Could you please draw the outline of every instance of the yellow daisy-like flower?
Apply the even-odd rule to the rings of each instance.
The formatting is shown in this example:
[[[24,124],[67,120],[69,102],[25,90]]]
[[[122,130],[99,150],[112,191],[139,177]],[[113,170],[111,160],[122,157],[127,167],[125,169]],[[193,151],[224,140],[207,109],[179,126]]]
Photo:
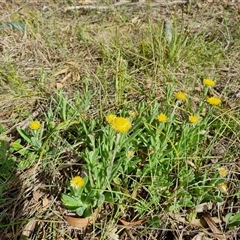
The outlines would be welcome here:
[[[189,115],[189,122],[193,124],[197,124],[199,122],[199,118],[196,116],[191,115],[190,117]]]
[[[129,131],[132,125],[131,124],[130,120],[126,118],[120,117],[115,117],[110,123],[109,121],[110,126],[117,132],[121,133],[125,133]]]
[[[162,123],[163,123],[167,122],[167,118],[168,119],[166,115],[162,113],[160,113],[157,117],[158,121]]]
[[[219,98],[215,97],[209,97],[208,99],[207,97],[207,102],[211,105],[216,106],[220,104],[221,104],[221,100]]]
[[[41,126],[41,125],[39,121],[32,121],[31,123],[30,121],[29,127],[33,130],[39,130]]]
[[[175,96],[178,100],[185,101],[187,99],[187,95],[183,92],[177,92],[176,94],[175,92]]]
[[[70,180],[70,186],[77,189],[78,188],[80,188],[84,186],[84,179],[82,177],[78,176],[74,177]]]
[[[218,184],[218,189],[223,193],[227,194],[228,192],[228,187],[226,183],[220,183],[222,184]]]
[[[218,170],[220,176],[222,177],[226,177],[228,173],[228,170],[225,168],[224,167],[220,167]]]
[[[214,87],[216,85],[215,81],[214,81],[211,79],[203,79],[203,84],[206,86],[210,87]]]
[[[116,118],[117,116],[113,114],[110,114],[106,116],[106,120],[110,125],[112,121],[113,122]]]

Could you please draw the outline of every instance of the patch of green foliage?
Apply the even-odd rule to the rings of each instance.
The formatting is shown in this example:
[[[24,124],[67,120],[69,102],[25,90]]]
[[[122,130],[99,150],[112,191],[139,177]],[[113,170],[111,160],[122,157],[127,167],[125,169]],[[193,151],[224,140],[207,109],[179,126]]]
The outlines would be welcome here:
[[[12,143],[10,147],[24,159],[18,158],[18,167],[22,170],[39,164],[43,165],[50,161],[57,161],[59,166],[64,163],[59,160],[68,148],[83,160],[84,178],[85,185],[77,189],[71,187],[62,196],[62,201],[66,206],[81,216],[88,216],[97,207],[106,202],[112,202],[116,204],[122,204],[126,208],[130,206],[135,208],[140,216],[148,214],[150,208],[152,212],[158,212],[159,205],[175,212],[184,207],[192,208],[203,202],[212,200],[221,202],[224,196],[218,188],[219,184],[224,183],[226,179],[220,176],[215,165],[211,170],[203,168],[208,158],[208,152],[204,150],[208,140],[208,133],[214,131],[216,135],[222,134],[221,128],[216,131],[215,124],[221,121],[218,115],[221,111],[221,107],[210,106],[205,100],[209,87],[204,85],[204,93],[201,97],[198,110],[194,112],[191,106],[191,96],[183,94],[184,98],[179,100],[172,87],[166,87],[166,98],[165,102],[142,103],[133,109],[126,107],[116,114],[131,122],[132,128],[123,133],[118,132],[110,120],[110,128],[104,119],[92,118],[87,114],[88,108],[86,102],[90,101],[77,92],[71,101],[60,91],[52,100],[52,105],[41,122],[33,128],[35,122],[31,122],[27,130],[17,129],[22,138]],[[160,114],[166,118],[161,119]],[[190,116],[194,117],[192,122]]]

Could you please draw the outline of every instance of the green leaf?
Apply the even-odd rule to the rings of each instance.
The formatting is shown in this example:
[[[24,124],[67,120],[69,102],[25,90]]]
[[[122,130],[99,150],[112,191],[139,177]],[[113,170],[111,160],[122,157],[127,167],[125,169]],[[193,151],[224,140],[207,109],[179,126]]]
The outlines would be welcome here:
[[[185,196],[187,197],[183,197],[179,202],[179,205],[183,207],[193,207],[196,205],[192,202],[194,201],[191,201],[192,197],[187,195]]]
[[[33,162],[29,159],[25,159],[27,160],[21,160],[18,164],[18,169],[20,170],[24,170],[30,167],[31,167],[32,163]]]
[[[123,184],[122,183],[122,180],[118,177],[116,177],[113,179],[114,183],[115,183],[119,185]]]
[[[24,148],[23,145],[20,144],[21,140],[19,139],[15,141],[16,142],[11,143],[11,149],[12,147],[14,151],[18,151]]]
[[[217,196],[211,195],[207,193],[204,195],[203,202],[215,201],[218,202],[223,202],[223,199],[219,196]]]
[[[26,237],[21,237],[21,239],[19,240],[32,240],[30,238]]]
[[[29,149],[28,148],[25,148],[21,149],[17,152],[24,157],[27,157],[29,153]]]
[[[86,208],[83,214],[84,217],[90,217],[92,214],[92,212],[90,208],[88,208],[90,207]]]
[[[97,206],[99,206],[104,203],[105,199],[105,197],[103,193],[100,193],[98,199]]]
[[[114,198],[112,193],[111,192],[107,192],[106,194],[105,192],[105,199],[107,202],[114,203],[115,202],[115,198]]]
[[[229,224],[232,217],[232,213],[228,213],[225,217],[226,224],[228,225]]]
[[[161,221],[159,217],[155,216],[153,218],[148,220],[148,223],[150,227],[157,228],[160,226]]]
[[[22,32],[26,30],[26,25],[20,22],[14,21],[12,22],[7,22],[0,24],[0,29],[3,29],[9,27],[7,28],[11,28],[15,30],[22,31]]]
[[[42,144],[41,140],[40,140],[36,137],[31,137],[31,143],[34,148],[40,149]]]
[[[73,210],[83,206],[84,205],[81,201],[80,199],[76,199],[75,197],[70,196],[66,194],[62,194],[62,195],[61,199],[64,205],[68,208]]]
[[[85,206],[83,207],[79,207],[75,210],[77,215],[82,216],[83,216],[84,212],[86,208]]]
[[[228,226],[231,227],[239,226],[240,224],[240,212],[236,214],[231,218],[229,223]]]
[[[17,130],[19,134],[20,134],[22,138],[30,144],[31,143],[31,139],[29,135],[22,129],[18,127],[17,126]]]

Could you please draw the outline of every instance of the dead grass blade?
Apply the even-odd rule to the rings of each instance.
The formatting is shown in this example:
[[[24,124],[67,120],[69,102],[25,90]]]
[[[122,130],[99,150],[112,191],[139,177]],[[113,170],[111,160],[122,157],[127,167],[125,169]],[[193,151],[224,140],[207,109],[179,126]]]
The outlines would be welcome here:
[[[227,239],[224,233],[218,229],[214,221],[212,220],[210,215],[206,213],[202,215],[202,217],[207,224],[209,228],[210,228],[213,233],[214,234],[209,234],[208,232],[208,234],[214,237],[219,240],[225,240]]]

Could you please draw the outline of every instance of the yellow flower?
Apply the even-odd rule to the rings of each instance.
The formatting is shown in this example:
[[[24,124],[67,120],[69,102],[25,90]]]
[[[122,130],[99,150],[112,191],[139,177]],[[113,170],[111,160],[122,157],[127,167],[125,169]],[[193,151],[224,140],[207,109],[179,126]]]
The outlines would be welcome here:
[[[132,125],[131,124],[130,120],[126,118],[120,117],[116,117],[109,122],[109,123],[112,128],[117,132],[121,133],[125,133],[129,131]]]
[[[167,122],[167,118],[168,119],[166,115],[162,113],[160,113],[157,117],[158,121],[163,123]]]
[[[223,193],[227,194],[228,192],[228,188],[226,183],[220,183],[222,184],[218,184],[218,189]]]
[[[32,130],[36,130],[40,129],[41,125],[39,121],[34,121],[30,122],[29,126]]]
[[[226,177],[228,173],[228,170],[225,168],[224,167],[220,167],[218,170],[220,176],[222,177]]]
[[[134,152],[130,150],[126,152],[126,155],[128,158],[132,158],[134,156]]]
[[[175,96],[178,100],[185,101],[187,98],[186,94],[183,92],[179,92],[175,93]]]
[[[78,176],[74,177],[73,177],[70,182],[70,186],[77,189],[78,188],[80,188],[84,186],[84,179],[82,177]]]
[[[111,114],[110,114],[106,116],[106,120],[109,124],[115,120],[116,116],[117,115]]]
[[[211,79],[203,79],[203,84],[206,86],[210,87],[214,87],[215,86],[215,82]]]
[[[189,122],[193,124],[197,124],[199,121],[198,117],[196,116],[189,116]]]
[[[219,98],[215,97],[209,97],[208,99],[207,97],[207,102],[211,105],[217,106],[217,105],[221,104],[221,100]]]

